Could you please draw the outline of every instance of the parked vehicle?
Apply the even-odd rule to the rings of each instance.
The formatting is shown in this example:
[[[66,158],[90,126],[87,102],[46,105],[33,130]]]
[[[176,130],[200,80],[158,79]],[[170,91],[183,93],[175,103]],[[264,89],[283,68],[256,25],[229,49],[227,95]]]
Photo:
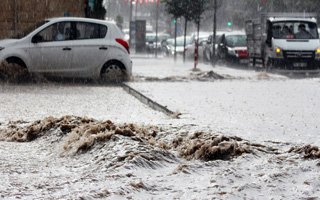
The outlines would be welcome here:
[[[226,33],[221,35],[218,42],[217,53],[218,58],[221,60],[237,63],[241,64],[248,63],[248,57],[247,44],[246,37],[245,33],[241,32],[229,32],[231,33]]]
[[[198,49],[198,60],[202,60],[203,58],[203,53],[205,45],[210,34],[209,32],[199,32]],[[197,33],[193,33],[191,36],[192,40],[192,43],[187,45],[185,51],[186,49],[186,57],[189,59],[193,59],[195,54],[195,47],[197,39]]]
[[[46,20],[37,28],[20,39],[9,39],[0,41],[0,60],[15,64],[27,69],[31,73],[39,73],[64,77],[77,77],[92,78],[107,81],[119,81],[128,80],[132,72],[132,63],[129,54],[129,44],[123,39],[123,35],[119,29],[114,23],[98,20],[83,18],[64,17],[62,18],[54,18]]]
[[[213,45],[215,45],[215,53],[217,56],[218,40],[219,42],[221,35],[224,33],[222,32],[217,32],[216,35],[216,39],[214,43],[213,42],[213,35],[211,35],[209,36],[204,44],[203,49],[203,58],[204,62],[208,62],[212,60],[213,50]]]
[[[123,29],[122,33],[123,31],[125,41],[129,42],[130,38],[130,34],[129,31],[130,33],[129,29]]]
[[[169,38],[171,39],[167,39],[164,43],[163,41],[162,51],[165,56],[170,56],[174,55],[174,53],[175,43],[174,38]],[[184,36],[180,36],[182,37],[177,37],[176,42],[176,51],[177,55],[183,55],[184,50],[185,52],[184,45]],[[190,45],[192,45],[193,41],[194,41],[192,37],[191,36],[187,36],[186,39],[186,47]]]
[[[156,37],[156,33],[147,33],[146,36],[146,49],[147,53],[154,53],[156,49],[160,52],[162,47],[163,42],[169,38],[170,36],[169,34],[161,33],[158,34],[158,40]]]
[[[250,20],[246,22],[246,32],[248,39],[248,45],[250,61],[253,66],[257,69],[288,71],[294,72],[296,71],[300,72],[304,71],[309,72],[319,72],[320,60],[320,43],[317,25],[316,15],[311,13],[269,13],[261,16],[256,20]]]

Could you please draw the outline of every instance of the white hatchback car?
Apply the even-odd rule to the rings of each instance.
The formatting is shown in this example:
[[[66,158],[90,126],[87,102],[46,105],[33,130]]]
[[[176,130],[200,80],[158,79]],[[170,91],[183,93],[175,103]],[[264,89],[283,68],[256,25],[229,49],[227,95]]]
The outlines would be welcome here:
[[[33,31],[25,34],[21,39],[12,39],[0,40],[0,62],[5,61],[8,63],[16,64],[27,69],[31,73],[38,73],[63,77],[77,77],[98,79],[108,81],[122,81],[130,79],[132,72],[132,62],[130,58],[129,45],[123,38],[123,34],[115,24],[105,21],[85,18],[65,17],[60,18],[54,18],[46,20],[34,27]]]

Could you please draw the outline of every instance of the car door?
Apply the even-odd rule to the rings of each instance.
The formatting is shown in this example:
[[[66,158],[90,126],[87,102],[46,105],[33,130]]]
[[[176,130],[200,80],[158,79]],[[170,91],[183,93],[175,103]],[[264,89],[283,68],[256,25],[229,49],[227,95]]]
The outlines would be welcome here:
[[[32,38],[32,42],[30,47],[28,50],[31,60],[30,71],[37,72],[67,72],[70,68],[71,63],[72,59],[72,50],[71,46],[73,42],[68,35],[68,31],[70,28],[70,22],[62,22],[58,23],[55,23],[46,28],[42,30]]]
[[[75,73],[79,74],[81,76],[90,76],[91,74],[96,72],[96,69],[102,67],[104,63],[107,59],[109,52],[110,41],[105,38],[108,30],[108,26],[92,23],[86,22],[82,22],[72,22],[72,29],[76,33],[76,37],[75,41],[72,46],[73,56],[71,66],[71,70]]]

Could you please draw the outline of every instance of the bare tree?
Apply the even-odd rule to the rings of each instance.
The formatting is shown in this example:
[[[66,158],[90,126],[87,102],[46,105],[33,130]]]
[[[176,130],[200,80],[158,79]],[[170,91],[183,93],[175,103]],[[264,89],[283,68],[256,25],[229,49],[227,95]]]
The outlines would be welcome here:
[[[175,37],[174,54],[174,59],[175,61],[177,57],[176,52],[176,47],[177,29],[177,25],[176,20],[182,16],[184,16],[183,15],[185,11],[183,8],[183,1],[179,0],[164,0],[161,2],[165,3],[166,8],[167,12],[173,16],[175,21],[175,34],[174,39]]]

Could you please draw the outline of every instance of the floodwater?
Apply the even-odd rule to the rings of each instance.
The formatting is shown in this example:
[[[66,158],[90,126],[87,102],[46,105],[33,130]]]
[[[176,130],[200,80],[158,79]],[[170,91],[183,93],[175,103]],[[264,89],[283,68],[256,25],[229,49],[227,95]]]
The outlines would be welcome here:
[[[128,84],[159,103],[174,111],[181,112],[180,119],[176,119],[151,109],[124,91],[120,86],[86,85],[77,83],[7,84],[0,85],[0,183],[0,198],[5,199],[178,199],[317,199],[320,195],[320,156],[317,118],[319,119],[319,78],[292,79],[282,76],[220,66],[214,68],[200,64],[199,71],[192,70],[192,65],[152,59],[147,60],[134,59],[134,71],[135,81]]]

